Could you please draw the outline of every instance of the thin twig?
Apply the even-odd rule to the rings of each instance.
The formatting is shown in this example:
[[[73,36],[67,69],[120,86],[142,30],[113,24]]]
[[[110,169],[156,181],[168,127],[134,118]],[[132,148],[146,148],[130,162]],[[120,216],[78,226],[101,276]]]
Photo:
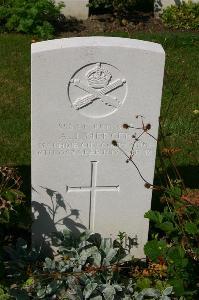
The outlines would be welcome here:
[[[135,162],[133,161],[131,157],[129,157],[127,153],[118,145],[117,144],[118,149],[125,155],[129,162],[130,161],[132,163],[138,172],[139,175],[144,182],[151,187],[153,187],[155,189],[162,189],[162,187],[156,186],[148,182],[143,176]]]

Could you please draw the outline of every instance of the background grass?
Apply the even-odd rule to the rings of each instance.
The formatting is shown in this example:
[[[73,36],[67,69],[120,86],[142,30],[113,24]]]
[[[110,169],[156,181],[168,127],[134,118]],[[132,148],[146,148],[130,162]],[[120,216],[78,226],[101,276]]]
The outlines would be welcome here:
[[[30,165],[30,50],[31,38],[27,36],[10,34],[2,34],[0,37],[0,165]]]
[[[189,181],[195,181],[197,176],[198,138],[198,132],[197,127],[199,114],[193,111],[198,110],[199,62],[199,37],[197,33],[136,33],[130,36],[130,37],[145,40],[161,43],[166,51],[166,63],[161,115],[162,127],[168,147],[177,147],[182,150],[175,156],[177,164],[182,170],[185,177],[189,177]],[[31,37],[17,34],[1,34],[0,37],[0,144],[0,165],[30,166],[30,51]],[[129,37],[129,36],[125,33],[111,33],[111,36]]]

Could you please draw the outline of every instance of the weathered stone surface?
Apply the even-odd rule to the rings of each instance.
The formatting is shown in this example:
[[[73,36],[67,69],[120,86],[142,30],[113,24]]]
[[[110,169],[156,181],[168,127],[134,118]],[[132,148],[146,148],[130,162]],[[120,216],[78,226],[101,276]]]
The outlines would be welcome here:
[[[62,13],[67,17],[74,17],[80,20],[85,20],[88,18],[89,12],[88,3],[89,5],[89,0],[66,0],[58,1],[60,0],[55,0],[55,2],[60,3],[58,2],[62,2],[66,5],[65,6],[62,10]]]
[[[143,131],[142,126],[151,123],[150,134],[157,138],[165,55],[162,47],[158,44],[137,40],[103,37],[91,37],[87,38],[75,38],[55,40],[37,43],[32,45],[32,196],[32,205],[35,217],[35,221],[33,225],[33,241],[48,239],[51,232],[64,229],[65,226],[76,233],[88,228],[93,231],[101,233],[104,238],[115,238],[119,231],[128,233],[132,243],[137,244],[132,250],[137,257],[143,257],[143,247],[148,237],[148,222],[144,217],[144,213],[150,208],[152,191],[144,187],[145,182],[142,177],[148,182],[153,182],[156,147],[156,141],[146,132],[136,141],[133,153],[133,160],[137,168],[131,162],[127,163],[125,155],[119,148],[112,145],[112,140],[116,140],[120,148],[129,154],[135,139],[134,134],[138,137]],[[130,124],[138,129],[124,129],[122,123]],[[141,114],[143,118],[137,116]]]

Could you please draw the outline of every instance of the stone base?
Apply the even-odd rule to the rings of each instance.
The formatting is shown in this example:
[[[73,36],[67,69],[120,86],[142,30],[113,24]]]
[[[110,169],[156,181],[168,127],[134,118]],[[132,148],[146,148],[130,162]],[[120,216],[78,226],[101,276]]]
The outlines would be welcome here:
[[[62,2],[66,5],[65,6],[62,10],[62,13],[67,17],[74,17],[81,20],[84,20],[88,18],[89,10],[88,6],[89,0],[55,0],[56,3]]]

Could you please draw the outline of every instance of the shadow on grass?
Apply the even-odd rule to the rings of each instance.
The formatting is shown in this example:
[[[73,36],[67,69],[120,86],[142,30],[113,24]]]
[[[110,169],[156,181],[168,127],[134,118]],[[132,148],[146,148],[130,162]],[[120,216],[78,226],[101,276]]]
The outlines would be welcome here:
[[[184,181],[186,187],[189,188],[194,189],[198,189],[199,187],[199,166],[179,166],[178,169]]]

